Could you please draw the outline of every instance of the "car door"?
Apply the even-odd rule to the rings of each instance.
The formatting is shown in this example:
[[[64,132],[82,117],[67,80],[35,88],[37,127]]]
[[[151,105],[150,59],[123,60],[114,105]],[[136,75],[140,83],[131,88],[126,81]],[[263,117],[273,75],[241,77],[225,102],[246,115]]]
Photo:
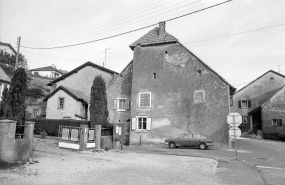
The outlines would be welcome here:
[[[191,134],[190,142],[190,146],[193,147],[199,146],[200,142],[200,139],[199,134]]]
[[[179,142],[176,143],[180,146],[189,146],[190,144],[190,139],[189,134],[185,134],[184,136],[180,137]]]

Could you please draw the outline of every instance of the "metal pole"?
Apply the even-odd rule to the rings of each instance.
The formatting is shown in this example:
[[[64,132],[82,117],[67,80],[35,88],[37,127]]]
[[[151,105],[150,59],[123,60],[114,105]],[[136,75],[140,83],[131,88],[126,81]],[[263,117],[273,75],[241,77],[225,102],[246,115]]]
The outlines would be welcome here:
[[[235,149],[236,157],[236,161],[238,159],[237,154],[237,144],[236,133],[236,129],[235,116],[233,115],[234,129],[235,145]]]
[[[21,37],[18,37],[17,42],[17,51],[16,60],[14,68],[14,70],[18,69],[19,58],[19,54],[20,46]]]

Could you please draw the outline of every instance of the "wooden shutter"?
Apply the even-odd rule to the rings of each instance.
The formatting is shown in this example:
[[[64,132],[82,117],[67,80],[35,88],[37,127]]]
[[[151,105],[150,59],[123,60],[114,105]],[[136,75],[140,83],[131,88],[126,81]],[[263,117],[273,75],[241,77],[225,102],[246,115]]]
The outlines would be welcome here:
[[[238,101],[238,108],[241,108],[241,101]]]
[[[128,110],[130,109],[130,100],[128,99],[126,99],[125,104],[126,102],[125,107],[125,109]]]
[[[151,128],[151,118],[147,118],[147,123],[146,130],[148,130],[148,132]]]
[[[248,108],[251,108],[251,100],[248,100]]]
[[[115,110],[117,110],[117,106],[118,100],[116,99],[114,99],[113,108]]]
[[[150,107],[151,105],[150,100],[151,102],[151,98],[150,95],[151,97],[150,93],[141,93],[140,96],[140,107]]]
[[[136,130],[137,122],[137,118],[132,118],[132,128],[130,129],[135,130]]]

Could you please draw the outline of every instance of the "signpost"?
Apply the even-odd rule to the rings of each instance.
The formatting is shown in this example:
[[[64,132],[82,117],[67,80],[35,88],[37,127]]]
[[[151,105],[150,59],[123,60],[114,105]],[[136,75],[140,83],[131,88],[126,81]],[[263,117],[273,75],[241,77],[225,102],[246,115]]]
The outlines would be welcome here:
[[[233,136],[235,139],[235,145],[236,157],[236,161],[237,159],[237,140],[236,138],[241,136],[241,131],[238,127],[242,122],[242,116],[240,114],[236,113],[230,113],[227,117],[227,122],[230,126],[229,134],[232,139]],[[230,140],[231,143],[231,138]]]

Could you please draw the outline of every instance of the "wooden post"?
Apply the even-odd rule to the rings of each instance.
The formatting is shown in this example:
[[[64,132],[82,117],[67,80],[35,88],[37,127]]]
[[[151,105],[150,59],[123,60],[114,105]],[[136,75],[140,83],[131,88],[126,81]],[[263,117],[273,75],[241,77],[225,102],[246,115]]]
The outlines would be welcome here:
[[[88,129],[88,125],[82,124],[79,126],[81,127],[80,138],[80,151],[85,151],[87,148],[87,143]]]
[[[95,149],[100,149],[100,145],[101,133],[101,125],[95,125]]]

